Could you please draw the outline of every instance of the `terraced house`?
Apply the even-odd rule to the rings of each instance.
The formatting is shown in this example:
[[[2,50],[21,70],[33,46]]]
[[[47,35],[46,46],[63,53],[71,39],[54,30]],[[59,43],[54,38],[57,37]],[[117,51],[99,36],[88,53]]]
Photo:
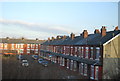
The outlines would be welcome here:
[[[70,36],[57,36],[56,38],[52,37],[52,39],[48,38],[48,40],[42,44],[41,43],[40,56],[44,58],[52,61],[52,62],[60,64],[60,65],[73,71],[75,71],[81,74],[81,76],[83,76],[88,79],[98,80],[99,79],[113,79],[117,78],[114,76],[118,76],[119,71],[120,67],[118,64],[118,63],[120,56],[120,35],[120,29],[119,31],[118,26],[112,31],[107,31],[105,26],[102,26],[101,30],[99,31],[97,28],[94,32],[94,34],[88,34],[88,31],[86,30],[82,31],[84,32],[78,36],[75,36],[75,34],[71,33]]]
[[[0,50],[1,54],[8,55],[24,54],[29,54],[27,55],[32,54],[39,54],[40,50],[40,44],[46,41],[42,40],[38,40],[36,37],[36,40],[25,39],[25,38],[18,39],[6,37],[7,38],[0,38],[1,42],[0,40]]]

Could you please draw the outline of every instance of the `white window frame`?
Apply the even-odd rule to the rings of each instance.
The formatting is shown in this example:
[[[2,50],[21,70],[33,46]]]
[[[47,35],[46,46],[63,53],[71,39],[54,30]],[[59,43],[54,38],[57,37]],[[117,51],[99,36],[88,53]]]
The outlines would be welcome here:
[[[77,69],[77,63],[78,62],[74,61],[74,71],[78,70]]]
[[[97,66],[95,66],[95,80],[98,80],[98,75],[99,67]]]
[[[73,70],[73,60],[70,60],[70,70]]]
[[[96,47],[96,54],[95,58],[96,56],[95,60],[99,60],[100,54],[100,47]]]
[[[94,51],[93,53],[94,49],[93,47],[90,47],[91,50],[90,53],[91,51],[90,55],[90,59],[93,59],[94,55]]]
[[[30,49],[27,49],[27,53],[30,53]]]
[[[84,64],[84,76],[87,76],[87,64]]]
[[[92,79],[94,79],[94,67],[95,66],[91,65],[91,70],[90,74],[91,72],[90,77]]]
[[[82,62],[81,65],[81,75],[83,75],[84,64]]]
[[[84,47],[81,47],[82,51],[81,49],[81,56],[83,59],[84,53]]]
[[[67,68],[69,69],[70,60],[68,58],[67,61]]]
[[[89,56],[89,47],[85,47],[86,50],[85,51],[86,55],[85,53],[85,58],[88,58]]]

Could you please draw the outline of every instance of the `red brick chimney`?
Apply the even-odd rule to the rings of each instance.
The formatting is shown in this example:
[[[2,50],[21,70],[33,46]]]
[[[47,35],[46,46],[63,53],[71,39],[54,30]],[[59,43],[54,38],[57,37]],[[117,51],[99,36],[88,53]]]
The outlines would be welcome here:
[[[118,31],[119,30],[118,26],[116,27],[115,27],[114,31]]]
[[[70,36],[71,34],[71,39],[73,40],[75,36],[75,34],[71,33]]]
[[[99,29],[95,29],[94,34],[100,33]]]
[[[62,39],[65,40],[66,39],[66,35],[64,35]]]
[[[106,35],[106,28],[107,27],[103,26],[102,25],[101,32],[102,37]]]
[[[88,37],[88,33],[87,30],[84,30],[83,33],[83,37],[86,38]]]

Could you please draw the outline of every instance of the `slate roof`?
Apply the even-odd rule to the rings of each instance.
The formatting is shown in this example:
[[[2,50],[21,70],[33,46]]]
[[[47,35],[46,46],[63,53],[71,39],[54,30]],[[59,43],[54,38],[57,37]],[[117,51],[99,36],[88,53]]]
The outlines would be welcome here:
[[[36,40],[24,39],[25,40],[19,39],[12,39],[12,38],[8,40],[5,38],[0,38],[0,43],[12,43],[16,44],[14,43],[20,44],[18,43],[31,44],[41,44],[45,42],[45,40]]]
[[[115,36],[119,34],[120,34],[120,30],[116,31],[112,31],[106,32],[106,36],[102,37],[101,33],[93,34],[89,34],[87,38],[83,38],[82,34],[81,36],[76,36],[73,40],[69,37],[68,37],[64,40],[60,39],[58,40],[56,39],[48,42],[47,40],[44,44],[43,42],[43,45],[102,45],[106,42],[113,38]]]

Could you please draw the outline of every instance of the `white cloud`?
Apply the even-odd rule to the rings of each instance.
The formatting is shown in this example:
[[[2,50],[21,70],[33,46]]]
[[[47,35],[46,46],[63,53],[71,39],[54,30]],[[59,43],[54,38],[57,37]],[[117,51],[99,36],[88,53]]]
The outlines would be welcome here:
[[[48,36],[52,37],[50,36],[55,36],[59,34],[69,34],[75,30],[69,28],[68,26],[66,29],[66,26],[56,25],[47,24],[37,23],[33,23],[21,21],[13,20],[8,20],[0,19],[0,24],[2,24],[2,26],[0,28],[3,29],[2,32],[4,31],[5,32],[1,34],[4,36],[5,36],[7,35],[16,37],[21,36],[25,36],[29,38],[29,37],[32,38],[36,38],[38,37],[43,38],[47,38]],[[19,30],[19,32],[17,31],[14,30]],[[27,32],[27,36],[26,34]],[[8,29],[10,30],[7,30]]]

